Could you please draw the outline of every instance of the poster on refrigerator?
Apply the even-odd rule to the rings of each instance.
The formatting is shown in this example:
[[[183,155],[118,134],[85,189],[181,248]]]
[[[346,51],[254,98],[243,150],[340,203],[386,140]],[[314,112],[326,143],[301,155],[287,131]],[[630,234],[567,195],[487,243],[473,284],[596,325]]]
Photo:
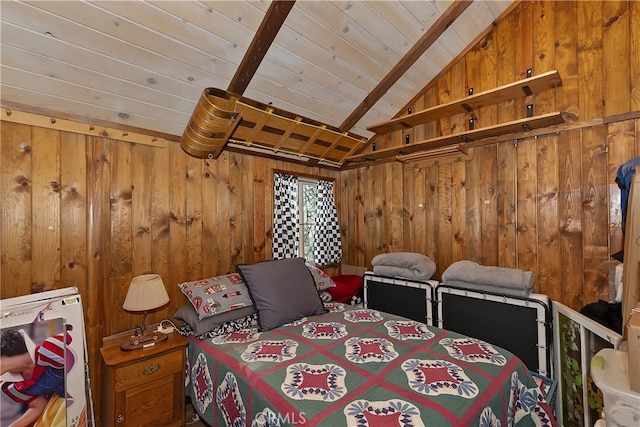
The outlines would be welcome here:
[[[81,298],[76,288],[66,288],[0,300],[0,427],[19,425],[42,427],[83,427],[93,425],[93,408],[89,383],[84,322]]]

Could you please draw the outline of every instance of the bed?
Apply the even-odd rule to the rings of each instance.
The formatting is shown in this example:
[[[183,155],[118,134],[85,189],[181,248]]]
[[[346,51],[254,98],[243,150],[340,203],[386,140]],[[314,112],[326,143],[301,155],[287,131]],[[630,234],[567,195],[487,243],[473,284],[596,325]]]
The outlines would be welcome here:
[[[274,280],[276,287],[268,286],[269,276],[286,270],[280,267],[265,275],[264,264],[256,271],[245,271],[242,276],[250,291],[257,312],[246,316],[239,326],[223,328],[207,336],[189,335],[186,393],[200,417],[211,426],[270,425],[346,426],[499,425],[557,425],[538,382],[520,359],[506,351],[482,341],[393,314],[336,303],[321,304],[322,309],[302,316],[288,305],[306,304],[305,288],[297,282],[295,294],[280,277]],[[286,288],[276,297],[282,300],[274,324],[265,311],[264,299],[272,299],[282,286]],[[292,312],[283,318],[281,312]],[[294,320],[283,322],[289,316]]]

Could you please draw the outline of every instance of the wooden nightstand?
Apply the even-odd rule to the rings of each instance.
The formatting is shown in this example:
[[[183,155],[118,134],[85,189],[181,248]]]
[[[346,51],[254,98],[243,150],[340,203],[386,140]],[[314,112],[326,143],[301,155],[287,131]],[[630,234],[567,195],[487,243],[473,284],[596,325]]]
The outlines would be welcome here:
[[[102,391],[102,424],[106,426],[128,426],[132,427],[149,426],[183,426],[185,407],[185,348],[188,341],[178,333],[173,331],[167,340],[148,348],[129,351],[120,350],[120,345],[124,340],[128,340],[130,336],[104,339],[101,351],[103,363],[101,391]]]

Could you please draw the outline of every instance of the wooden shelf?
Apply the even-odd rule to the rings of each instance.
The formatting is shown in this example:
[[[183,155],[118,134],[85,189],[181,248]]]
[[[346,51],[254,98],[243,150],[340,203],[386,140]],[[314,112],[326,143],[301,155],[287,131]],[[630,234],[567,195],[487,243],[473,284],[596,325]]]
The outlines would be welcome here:
[[[378,160],[398,156],[403,156],[414,153],[438,149],[451,145],[472,143],[483,139],[507,134],[521,132],[527,132],[533,129],[542,128],[565,122],[560,112],[555,112],[547,114],[521,119],[483,128],[473,130],[429,139],[409,144],[371,152],[348,157],[347,160],[351,162],[365,162]]]
[[[458,114],[468,112],[470,113],[479,108],[530,95],[561,86],[562,84],[558,71],[554,70],[528,78],[448,103],[433,107],[387,121],[367,128],[370,131],[380,134],[385,134],[395,131],[410,128],[425,123]]]
[[[407,167],[416,169],[424,167],[429,167],[435,165],[440,165],[471,160],[473,157],[473,148],[468,146],[470,144],[457,144],[443,147],[395,157],[398,162],[406,163]]]

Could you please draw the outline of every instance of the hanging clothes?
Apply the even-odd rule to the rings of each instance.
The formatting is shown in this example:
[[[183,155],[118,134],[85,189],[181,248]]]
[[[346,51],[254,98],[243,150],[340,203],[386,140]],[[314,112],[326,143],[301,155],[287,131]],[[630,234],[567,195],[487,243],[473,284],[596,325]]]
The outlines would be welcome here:
[[[617,171],[616,182],[621,190],[620,198],[621,196],[622,224],[622,231],[625,231],[627,207],[632,177],[636,174],[636,167],[640,166],[640,156],[638,156],[629,160],[620,166]]]

